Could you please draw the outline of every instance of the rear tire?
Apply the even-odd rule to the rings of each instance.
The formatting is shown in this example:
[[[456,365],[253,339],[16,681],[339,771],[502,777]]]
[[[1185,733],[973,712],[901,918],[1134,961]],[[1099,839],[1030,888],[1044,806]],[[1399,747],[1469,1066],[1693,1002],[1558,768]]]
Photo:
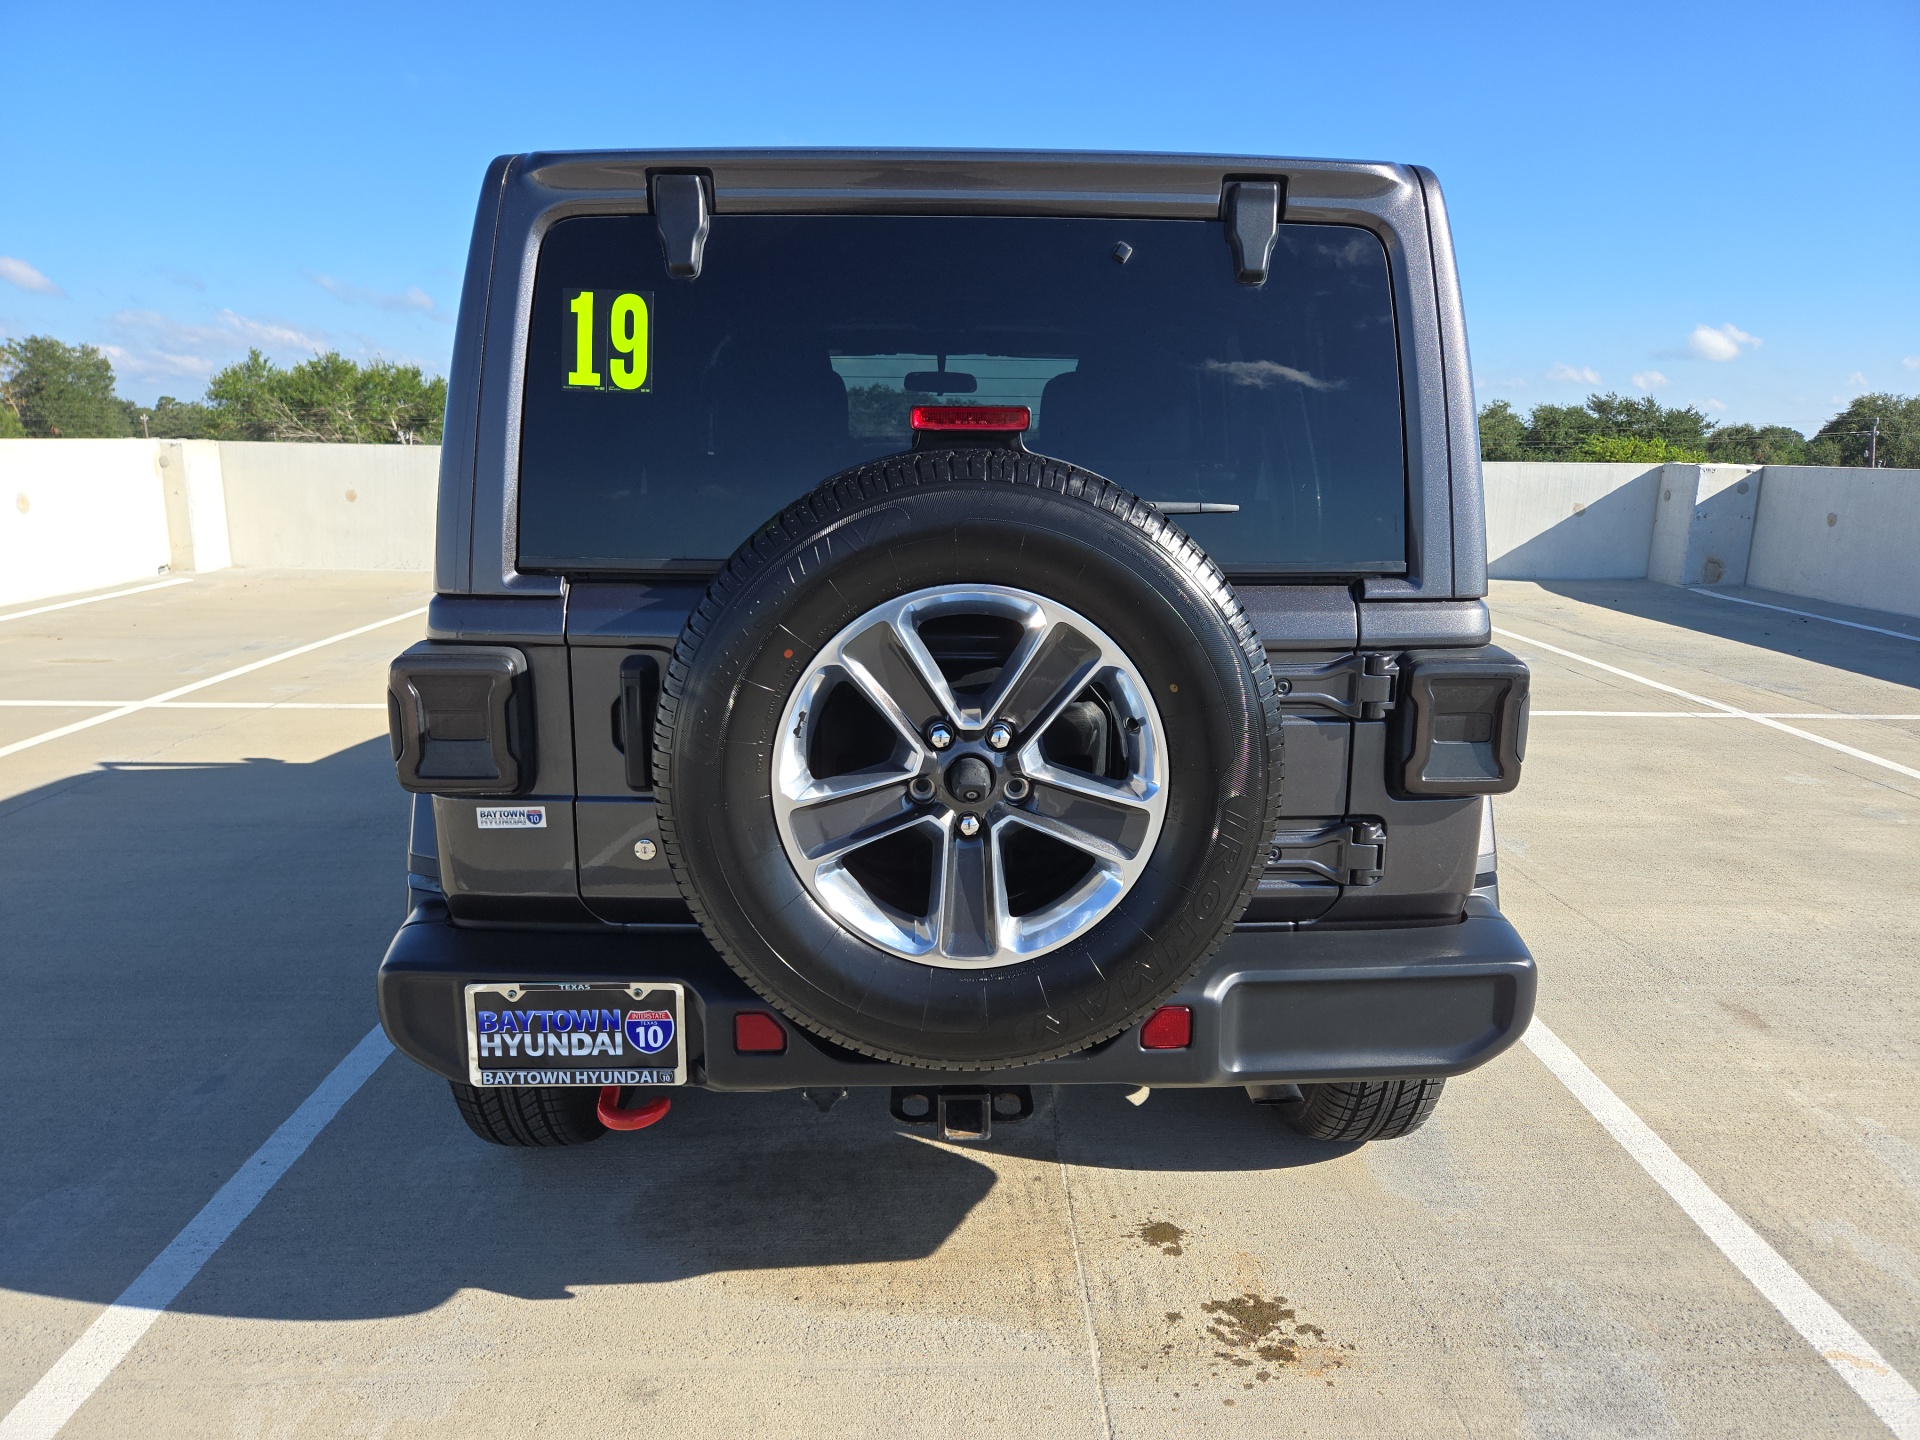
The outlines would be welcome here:
[[[1437,1104],[1445,1083],[1443,1079],[1411,1079],[1407,1080],[1342,1082],[1301,1085],[1302,1101],[1283,1107],[1283,1118],[1290,1127],[1311,1139],[1337,1143],[1355,1143],[1404,1137],[1425,1123]]]
[[[597,1117],[598,1090],[587,1087],[486,1088],[449,1081],[457,1107],[470,1129],[480,1138],[494,1144],[519,1147],[558,1147],[584,1144],[600,1138],[607,1130]]]

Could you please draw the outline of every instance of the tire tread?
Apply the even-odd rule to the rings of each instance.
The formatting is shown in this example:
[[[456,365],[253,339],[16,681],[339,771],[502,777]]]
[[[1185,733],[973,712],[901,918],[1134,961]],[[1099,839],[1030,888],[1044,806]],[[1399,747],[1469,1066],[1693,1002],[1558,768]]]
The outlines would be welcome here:
[[[450,1080],[453,1096],[462,1118],[478,1137],[494,1144],[513,1147],[546,1148],[586,1144],[606,1133],[596,1114],[597,1091],[572,1087],[484,1088]]]
[[[1285,1118],[1291,1127],[1312,1139],[1338,1143],[1355,1143],[1404,1137],[1421,1127],[1433,1113],[1444,1087],[1444,1078],[1338,1082],[1302,1085],[1303,1098]]]

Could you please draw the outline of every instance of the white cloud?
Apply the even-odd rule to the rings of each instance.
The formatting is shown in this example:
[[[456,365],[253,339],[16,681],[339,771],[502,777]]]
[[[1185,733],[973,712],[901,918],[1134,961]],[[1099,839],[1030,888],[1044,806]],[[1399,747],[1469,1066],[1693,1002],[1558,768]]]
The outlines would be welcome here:
[[[1910,371],[1920,371],[1920,355],[1904,356],[1901,363],[1904,368]]]
[[[1315,377],[1308,372],[1270,361],[1219,361],[1209,359],[1203,366],[1208,372],[1225,375],[1232,383],[1253,388],[1272,389],[1281,381],[1294,383],[1311,390],[1331,390],[1343,388],[1345,381],[1329,381]]]
[[[1631,375],[1631,382],[1635,387],[1644,390],[1651,390],[1666,386],[1669,382],[1668,377],[1655,369]]]
[[[118,345],[107,344],[100,347],[112,361],[118,373],[132,378],[157,380],[179,378],[203,380],[210,375],[217,366],[200,356],[175,353],[152,349],[133,351]]]
[[[203,380],[226,364],[238,359],[252,346],[287,357],[291,351],[301,358],[333,347],[325,332],[311,332],[288,325],[254,319],[223,308],[212,323],[186,321],[151,310],[124,310],[111,315],[110,322],[125,343],[102,347],[114,362],[116,370],[132,378],[159,381],[183,378]]]
[[[438,318],[442,315],[435,301],[416,285],[396,294],[388,294],[353,285],[322,273],[304,272],[307,278],[320,288],[346,303],[371,306],[392,313],[424,313]]]
[[[1703,325],[1697,325],[1687,338],[1688,349],[1696,357],[1716,362],[1729,362],[1739,357],[1744,348],[1756,348],[1763,343],[1760,339],[1729,323],[1716,328]]]
[[[1574,383],[1597,384],[1601,383],[1601,376],[1590,367],[1576,367],[1562,363],[1556,363],[1548,369],[1546,377],[1549,381]]]
[[[256,320],[223,308],[218,314],[223,324],[251,344],[281,348],[293,348],[316,353],[329,348],[324,332],[311,332],[278,323]]]
[[[1707,409],[1717,412],[1724,412],[1729,408],[1725,403],[1717,399],[1710,398],[1698,403]]]
[[[61,288],[35,267],[27,262],[13,257],[0,256],[0,278],[24,290],[35,293],[59,296],[65,293]]]
[[[1856,370],[1848,376],[1848,384],[1863,390],[1870,389],[1870,383],[1863,372]]]

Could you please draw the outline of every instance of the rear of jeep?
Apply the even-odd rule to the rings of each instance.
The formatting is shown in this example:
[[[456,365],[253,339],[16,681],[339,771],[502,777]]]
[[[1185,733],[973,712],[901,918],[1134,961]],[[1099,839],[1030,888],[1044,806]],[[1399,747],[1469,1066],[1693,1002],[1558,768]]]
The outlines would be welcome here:
[[[888,1087],[896,1116],[971,1137],[1031,1111],[1033,1085],[1240,1086],[1306,1134],[1348,1142],[1406,1134],[1429,1114],[1444,1082],[1504,1051],[1531,1019],[1535,966],[1498,907],[1490,797],[1516,785],[1526,736],[1526,669],[1489,642],[1479,456],[1446,212],[1431,174],[1395,165],[1195,157],[875,152],[529,155],[494,162],[476,216],[450,383],[430,637],[393,662],[389,705],[399,782],[414,795],[408,914],[379,971],[381,1018],[397,1047],[449,1080],[468,1124],[499,1144],[572,1144],[658,1119],[675,1087],[801,1091],[824,1106],[854,1086]]]

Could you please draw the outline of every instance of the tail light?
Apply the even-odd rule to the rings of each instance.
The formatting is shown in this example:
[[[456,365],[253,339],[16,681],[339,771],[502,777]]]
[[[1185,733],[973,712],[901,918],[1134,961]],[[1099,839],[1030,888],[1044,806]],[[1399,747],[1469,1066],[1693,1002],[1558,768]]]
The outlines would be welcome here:
[[[390,667],[388,698],[391,745],[399,783],[407,791],[448,796],[525,794],[534,784],[533,714],[527,660],[517,648],[421,643],[397,658]]]
[[[1525,750],[1530,677],[1525,663],[1499,647],[1488,646],[1470,650],[1411,651],[1400,658],[1401,697],[1393,715],[1398,759],[1395,789],[1411,797],[1492,795],[1509,792],[1517,786]]]

